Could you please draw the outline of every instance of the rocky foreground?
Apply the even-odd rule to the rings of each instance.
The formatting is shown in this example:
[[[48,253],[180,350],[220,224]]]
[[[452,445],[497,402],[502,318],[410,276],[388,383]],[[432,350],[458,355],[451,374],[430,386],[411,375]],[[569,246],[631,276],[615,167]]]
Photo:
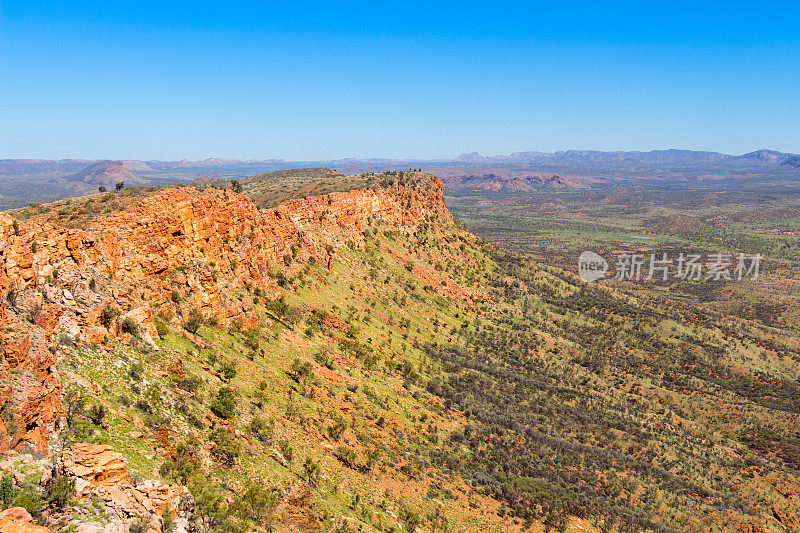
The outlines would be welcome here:
[[[46,523],[47,527],[35,525],[31,516],[23,507],[11,508],[0,514],[0,532],[14,531],[37,533],[60,529],[72,525],[81,533],[122,532],[138,525],[145,531],[153,533],[162,531],[165,514],[174,523],[173,532],[180,533],[189,529],[188,517],[193,509],[191,495],[186,487],[163,484],[157,480],[132,481],[123,457],[108,446],[80,443],[63,450],[63,454],[54,461],[49,458],[36,459],[36,455],[7,450],[0,466],[5,475],[11,475],[19,486],[39,478],[39,489],[44,492],[59,478],[66,479],[76,503],[89,502],[104,515],[102,520],[77,506],[56,509],[52,506],[43,512],[40,521]]]

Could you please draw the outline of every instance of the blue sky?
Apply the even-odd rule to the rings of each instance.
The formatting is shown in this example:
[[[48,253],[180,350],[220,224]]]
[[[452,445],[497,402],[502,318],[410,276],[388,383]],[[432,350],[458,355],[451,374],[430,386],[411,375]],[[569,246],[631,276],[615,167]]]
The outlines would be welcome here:
[[[486,155],[526,150],[591,149],[609,150],[683,148],[739,153],[764,148],[800,153],[800,8],[797,3],[681,2],[369,2],[134,2],[40,2],[4,0],[0,3],[0,157],[168,159],[222,157],[316,160],[349,157],[451,157],[474,150]]]

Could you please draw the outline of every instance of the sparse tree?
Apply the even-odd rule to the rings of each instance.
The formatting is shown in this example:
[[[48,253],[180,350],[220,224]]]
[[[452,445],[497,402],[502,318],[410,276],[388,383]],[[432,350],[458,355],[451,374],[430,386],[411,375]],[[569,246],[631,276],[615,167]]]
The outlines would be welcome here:
[[[316,486],[319,479],[320,473],[320,467],[318,463],[314,461],[311,457],[306,457],[306,458],[303,464],[303,469],[305,476],[307,482],[312,486]]]

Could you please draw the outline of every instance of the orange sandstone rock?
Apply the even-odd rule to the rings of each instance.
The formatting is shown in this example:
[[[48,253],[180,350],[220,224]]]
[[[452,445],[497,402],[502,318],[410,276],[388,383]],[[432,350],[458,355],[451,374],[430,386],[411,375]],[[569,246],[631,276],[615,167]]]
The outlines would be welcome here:
[[[79,443],[63,451],[62,463],[66,472],[87,483],[85,491],[91,487],[104,486],[111,486],[129,482],[127,469],[122,455],[113,451],[109,445],[94,445],[86,443]]]
[[[24,508],[18,507],[13,507],[0,512],[0,532],[5,533],[49,533],[48,528],[36,525],[31,516]]]

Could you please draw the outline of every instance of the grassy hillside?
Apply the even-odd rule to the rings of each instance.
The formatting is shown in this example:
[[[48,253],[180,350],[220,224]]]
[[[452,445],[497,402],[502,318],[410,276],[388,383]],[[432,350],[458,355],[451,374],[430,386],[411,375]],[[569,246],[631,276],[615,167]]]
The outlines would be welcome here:
[[[483,531],[499,527],[498,504],[430,463],[427,447],[433,442],[446,441],[463,422],[463,416],[445,406],[443,400],[424,390],[430,378],[441,372],[441,363],[429,357],[421,347],[428,342],[448,342],[463,322],[464,305],[439,294],[410,273],[411,263],[399,261],[389,253],[406,254],[410,237],[372,227],[366,249],[352,248],[342,255],[331,272],[316,264],[307,264],[295,278],[283,281],[288,290],[280,301],[259,301],[260,327],[248,330],[217,328],[206,318],[194,334],[184,330],[170,331],[164,322],[158,323],[162,336],[155,351],[143,344],[138,351],[120,344],[108,351],[89,347],[72,349],[62,363],[66,373],[100,386],[98,396],[79,390],[73,401],[107,406],[108,412],[99,426],[91,424],[88,407],[64,436],[65,440],[109,443],[126,454],[142,477],[158,474],[190,486],[196,493],[232,497],[246,488],[241,479],[258,480],[262,491],[288,490],[303,479],[313,487],[313,498],[306,504],[307,519],[329,528],[350,522],[376,531],[420,521],[447,524],[455,530]],[[435,240],[443,248],[426,259],[453,262],[466,237],[453,232],[450,244],[433,225],[418,234]],[[231,511],[233,518],[212,517],[214,523],[244,526],[241,516]],[[205,485],[210,474],[214,480],[213,488]],[[132,432],[144,433],[140,438],[130,439]]]
[[[352,241],[335,252],[330,266],[289,254],[269,269],[283,296],[269,300],[253,285],[230,286],[225,300],[254,300],[257,325],[220,327],[218,317],[192,313],[179,324],[165,313],[158,317],[155,347],[141,339],[134,322],[122,324],[125,335],[97,344],[76,345],[64,336],[58,343],[68,425],[58,436],[61,447],[76,442],[107,443],[125,455],[136,477],[159,478],[189,486],[195,499],[197,527],[204,531],[288,530],[329,531],[669,531],[788,530],[799,526],[800,410],[800,339],[790,331],[697,306],[600,285],[584,285],[574,274],[487,246],[456,223],[432,218],[410,230],[376,221],[363,230],[363,246]],[[188,295],[177,271],[168,275],[176,317]],[[210,264],[212,279],[228,265]]]

